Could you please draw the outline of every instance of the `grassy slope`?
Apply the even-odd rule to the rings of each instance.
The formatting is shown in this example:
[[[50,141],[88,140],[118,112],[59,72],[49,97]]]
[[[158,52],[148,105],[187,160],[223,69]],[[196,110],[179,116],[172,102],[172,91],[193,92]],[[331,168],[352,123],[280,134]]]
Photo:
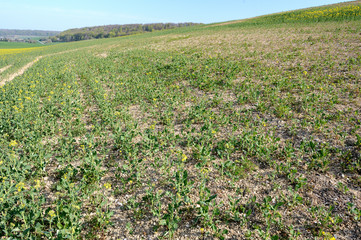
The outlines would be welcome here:
[[[360,236],[361,198],[361,133],[360,129],[361,89],[360,20],[311,23],[302,21],[289,23],[256,24],[244,22],[217,26],[211,25],[111,39],[57,45],[22,55],[24,59],[71,50],[75,51],[45,57],[25,73],[0,89],[0,175],[3,179],[0,191],[0,235],[39,238],[44,234],[49,238],[118,238],[137,239],[155,237],[196,239],[217,237],[266,239],[272,236],[281,239],[331,239],[334,235],[338,239],[355,239]],[[10,55],[3,59],[3,65],[15,64],[18,56]]]
[[[25,43],[9,42],[0,42],[0,49],[5,49],[22,48],[26,48],[39,47],[43,46],[42,44],[38,43]]]

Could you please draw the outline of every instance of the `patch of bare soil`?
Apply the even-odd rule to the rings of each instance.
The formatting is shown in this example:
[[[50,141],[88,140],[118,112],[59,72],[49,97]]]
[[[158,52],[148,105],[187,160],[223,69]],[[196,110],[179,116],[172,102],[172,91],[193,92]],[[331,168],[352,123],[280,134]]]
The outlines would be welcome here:
[[[6,66],[2,68],[0,68],[0,73],[4,72],[5,71],[13,65],[9,65],[7,66]]]
[[[216,26],[222,26],[227,25],[234,24],[246,21],[250,19],[254,19],[252,18],[247,18],[249,19],[244,19],[233,21],[221,23],[213,25],[211,25],[215,27]]]
[[[96,54],[96,56],[102,58],[106,58],[108,55],[108,53],[104,52],[105,53]]]

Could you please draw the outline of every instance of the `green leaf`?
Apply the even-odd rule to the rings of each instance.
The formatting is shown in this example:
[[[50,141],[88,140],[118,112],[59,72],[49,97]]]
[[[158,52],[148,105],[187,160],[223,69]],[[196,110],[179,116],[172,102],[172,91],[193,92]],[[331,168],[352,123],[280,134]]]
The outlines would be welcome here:
[[[210,202],[217,197],[217,194],[210,196],[210,198],[209,199],[205,201],[205,203],[209,203]]]
[[[35,232],[37,233],[41,233],[42,231],[42,225],[38,222],[35,227]]]

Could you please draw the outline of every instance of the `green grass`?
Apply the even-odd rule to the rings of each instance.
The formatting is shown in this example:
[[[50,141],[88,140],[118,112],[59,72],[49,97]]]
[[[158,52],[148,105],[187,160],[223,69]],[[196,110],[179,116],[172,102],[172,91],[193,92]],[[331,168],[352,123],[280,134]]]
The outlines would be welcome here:
[[[360,69],[361,57],[357,43],[361,31],[359,19],[345,21],[329,21],[244,25],[236,23],[203,26],[117,38],[61,44],[17,55],[7,55],[0,58],[2,65],[16,65],[0,75],[5,77],[38,56],[45,56],[23,74],[0,88],[0,237],[19,239],[177,239],[330,239],[337,236],[347,239],[357,239],[360,222],[361,150],[360,109],[361,92]]]
[[[0,40],[0,49],[7,49],[24,48],[29,48],[38,47],[45,46],[39,43],[29,43],[13,42],[1,42]]]

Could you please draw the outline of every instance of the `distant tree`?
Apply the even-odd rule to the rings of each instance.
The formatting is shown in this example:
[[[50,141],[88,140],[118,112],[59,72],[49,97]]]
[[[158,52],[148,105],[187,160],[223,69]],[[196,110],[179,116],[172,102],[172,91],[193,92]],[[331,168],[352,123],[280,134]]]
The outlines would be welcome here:
[[[117,35],[115,31],[113,29],[109,34],[108,38],[109,37],[110,38],[118,36]]]
[[[96,38],[108,38],[133,34],[137,33],[150,32],[154,30],[170,29],[173,28],[186,26],[195,24],[191,23],[177,23],[179,24],[171,23],[155,23],[151,24],[137,24],[115,25],[108,25],[102,26],[88,27],[76,29],[70,29],[60,33],[55,37],[50,38],[53,42],[56,41],[66,42],[71,41],[77,41]]]
[[[148,32],[152,32],[153,30],[153,29],[152,25],[148,24],[150,25],[145,25],[144,30]]]
[[[98,33],[97,34],[95,38],[104,38],[104,34],[105,35],[103,31],[102,31]]]

